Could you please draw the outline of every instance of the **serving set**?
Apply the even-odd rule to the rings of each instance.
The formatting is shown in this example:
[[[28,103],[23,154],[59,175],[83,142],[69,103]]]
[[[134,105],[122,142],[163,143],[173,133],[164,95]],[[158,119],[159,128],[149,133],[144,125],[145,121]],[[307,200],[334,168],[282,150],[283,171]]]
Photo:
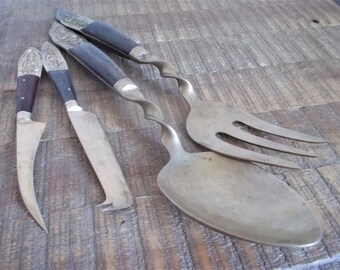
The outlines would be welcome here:
[[[313,153],[259,137],[240,129],[239,123],[271,134],[296,140],[314,143],[325,143],[324,139],[284,128],[264,121],[235,107],[219,102],[206,102],[199,98],[191,83],[183,77],[171,63],[156,57],[126,35],[103,22],[90,19],[73,11],[57,8],[56,19],[48,33],[53,43],[65,51],[102,81],[116,94],[141,106],[146,118],[161,124],[161,141],[169,153],[170,159],[157,176],[158,185],[163,194],[184,213],[202,224],[222,233],[249,241],[278,246],[299,247],[313,245],[322,238],[322,229],[319,216],[295,191],[278,178],[252,162],[297,169],[297,165],[288,160],[245,149],[222,140],[218,135],[223,134],[245,142],[287,153],[306,156],[315,156]],[[124,209],[133,206],[133,198],[111,146],[97,118],[93,113],[84,111],[79,105],[66,62],[59,50],[49,42],[45,42],[40,50],[31,47],[19,59],[17,85],[17,162],[19,186],[24,203],[33,217],[43,229],[47,230],[39,209],[34,191],[33,180],[34,158],[45,124],[30,120],[36,90],[43,67],[65,104],[67,112],[74,128],[106,195],[104,211]],[[137,86],[116,64],[113,60],[85,38],[97,41],[108,46],[118,55],[140,64],[151,64],[156,66],[163,77],[176,79],[178,86],[178,90],[191,108],[186,121],[186,130],[193,141],[213,151],[210,152],[188,153],[183,148],[176,132],[165,120],[162,110],[152,101],[145,98]]]

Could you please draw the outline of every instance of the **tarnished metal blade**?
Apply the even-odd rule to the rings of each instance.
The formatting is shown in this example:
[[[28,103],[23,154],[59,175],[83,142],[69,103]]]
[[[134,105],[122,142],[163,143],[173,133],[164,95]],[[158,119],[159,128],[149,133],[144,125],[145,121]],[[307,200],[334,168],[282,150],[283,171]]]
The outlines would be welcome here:
[[[33,172],[35,156],[39,143],[41,137],[46,124],[40,122],[36,122],[29,119],[23,119],[17,118],[17,132],[16,136],[17,142],[17,170],[19,187],[21,195],[26,206],[28,210],[33,217],[40,226],[47,232],[47,229],[44,222],[40,212],[34,190]]]
[[[130,207],[133,203],[133,199],[118,162],[103,130],[95,114],[89,112],[81,111],[70,112],[69,110],[68,114],[81,143],[95,171],[106,195],[106,199],[102,205],[112,203],[112,210],[124,209]]]

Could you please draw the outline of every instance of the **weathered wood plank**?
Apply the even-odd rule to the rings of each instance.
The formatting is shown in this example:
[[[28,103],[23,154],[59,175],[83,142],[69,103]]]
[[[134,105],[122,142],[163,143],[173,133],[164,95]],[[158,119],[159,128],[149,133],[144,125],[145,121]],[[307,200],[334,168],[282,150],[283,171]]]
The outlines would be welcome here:
[[[299,157],[238,143],[254,150],[289,159],[301,166],[302,170],[292,170],[263,166],[292,187],[321,214],[324,231],[324,239],[313,247],[298,249],[279,248],[245,242],[215,232],[186,217],[161,194],[157,186],[157,174],[170,158],[160,139],[160,127],[155,123],[145,120],[141,107],[116,96],[69,56],[65,55],[72,75],[80,103],[87,110],[95,113],[107,134],[135,199],[134,206],[123,211],[103,212],[95,206],[104,200],[103,191],[70,123],[63,104],[44,73],[41,81],[32,119],[48,123],[37,153],[34,171],[37,200],[50,234],[45,234],[32,219],[22,201],[17,184],[15,150],[15,90],[18,58],[28,46],[40,47],[48,38],[47,32],[53,20],[55,8],[60,1],[41,1],[3,0],[0,4],[0,151],[0,260],[2,269],[270,269],[279,268],[338,269],[340,260],[339,229],[340,119],[340,47],[340,8],[330,0],[169,0],[133,0],[123,1],[89,0],[63,1],[62,6],[74,9],[93,18],[101,19],[125,31],[153,53],[175,64],[182,75],[189,79],[202,99],[220,101],[237,106],[279,125],[327,138],[329,143],[318,145],[312,145],[269,136],[273,140],[310,150],[318,154],[318,159]],[[194,152],[207,150],[192,142],[185,131],[185,120],[190,109],[177,91],[175,80],[160,78],[158,71],[150,65],[139,65],[120,58],[103,46],[103,48],[141,88],[144,95],[159,104],[164,111],[166,119],[178,132],[182,143],[186,150]]]

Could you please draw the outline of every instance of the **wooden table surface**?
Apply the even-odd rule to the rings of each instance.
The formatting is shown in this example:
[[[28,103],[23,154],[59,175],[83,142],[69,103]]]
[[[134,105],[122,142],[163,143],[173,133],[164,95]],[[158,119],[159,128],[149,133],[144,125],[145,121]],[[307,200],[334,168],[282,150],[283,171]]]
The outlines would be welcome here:
[[[340,269],[340,183],[340,7],[330,0],[123,0],[116,1],[102,0],[50,0],[1,0],[0,5],[0,264],[0,269],[235,269],[309,268]],[[319,158],[304,158],[267,150],[263,152],[292,160],[301,166],[301,171],[266,167],[295,190],[321,214],[324,233],[322,241],[311,248],[279,248],[237,240],[213,231],[186,217],[161,194],[157,186],[156,176],[170,158],[160,140],[160,126],[145,119],[140,107],[117,96],[72,59],[66,56],[80,102],[86,110],[96,113],[111,142],[135,199],[135,206],[123,211],[103,212],[95,206],[104,200],[103,191],[69,121],[63,105],[44,72],[39,87],[33,115],[35,120],[48,123],[37,153],[34,172],[36,194],[41,211],[49,231],[48,235],[34,222],[23,204],[17,183],[15,149],[15,107],[17,60],[28,46],[40,48],[43,42],[49,39],[47,32],[54,19],[54,10],[58,5],[75,10],[95,19],[101,19],[127,33],[155,54],[177,65],[182,75],[191,81],[202,99],[220,101],[237,106],[274,123],[329,139],[327,144],[313,145],[275,138],[275,140],[313,151]],[[189,110],[187,105],[178,93],[176,81],[161,78],[155,68],[145,65],[141,66],[115,56],[109,49],[102,47],[141,88],[144,94],[163,107],[168,121],[178,132],[186,150],[195,152],[206,150],[192,142],[185,131],[185,120]]]

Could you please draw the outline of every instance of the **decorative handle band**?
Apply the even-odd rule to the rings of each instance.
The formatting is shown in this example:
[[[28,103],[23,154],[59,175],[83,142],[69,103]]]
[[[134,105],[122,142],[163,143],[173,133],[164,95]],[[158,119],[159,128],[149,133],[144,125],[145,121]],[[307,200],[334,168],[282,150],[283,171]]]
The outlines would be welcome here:
[[[16,98],[17,108],[17,112],[21,111],[25,111],[31,113],[32,111],[37,89],[41,74],[42,70],[42,63],[41,54],[39,50],[33,47],[30,47],[20,56],[18,64],[17,89]]]

